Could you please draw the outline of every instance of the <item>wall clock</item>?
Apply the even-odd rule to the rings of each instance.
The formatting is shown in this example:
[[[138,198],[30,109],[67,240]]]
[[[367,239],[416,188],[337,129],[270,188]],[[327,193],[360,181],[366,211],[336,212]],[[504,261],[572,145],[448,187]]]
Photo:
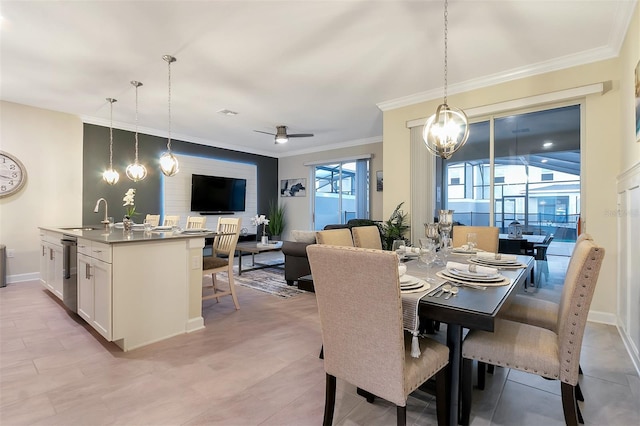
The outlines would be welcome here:
[[[0,198],[11,196],[21,190],[26,182],[27,176],[27,172],[25,167],[17,158],[6,152],[0,150]]]

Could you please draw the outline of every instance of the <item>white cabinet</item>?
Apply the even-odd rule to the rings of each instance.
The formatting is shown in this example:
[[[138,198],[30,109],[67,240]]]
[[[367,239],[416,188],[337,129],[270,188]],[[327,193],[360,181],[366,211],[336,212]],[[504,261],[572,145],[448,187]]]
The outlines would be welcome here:
[[[61,300],[63,296],[63,251],[60,241],[62,235],[56,233],[46,232],[41,234],[40,253],[40,278],[42,285]]]
[[[78,314],[107,340],[112,341],[112,276],[111,249],[110,245],[83,240],[78,240]]]

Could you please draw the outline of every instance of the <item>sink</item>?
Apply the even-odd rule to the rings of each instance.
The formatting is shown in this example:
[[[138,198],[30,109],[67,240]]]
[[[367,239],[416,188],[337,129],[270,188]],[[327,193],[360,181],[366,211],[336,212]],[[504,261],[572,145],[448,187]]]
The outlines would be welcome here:
[[[87,226],[82,226],[80,227],[71,227],[61,228],[62,230],[77,231],[89,231],[98,229],[98,228]]]

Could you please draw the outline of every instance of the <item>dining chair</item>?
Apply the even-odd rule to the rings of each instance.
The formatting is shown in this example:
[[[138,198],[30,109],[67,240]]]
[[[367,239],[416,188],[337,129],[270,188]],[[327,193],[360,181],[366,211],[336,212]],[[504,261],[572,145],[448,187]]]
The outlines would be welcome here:
[[[339,229],[333,229],[318,231],[316,233],[316,240],[318,244],[322,244],[338,246],[347,246],[354,247],[351,231],[347,228],[341,228]]]
[[[453,226],[452,243],[454,248],[463,246],[463,245],[467,244],[467,233],[475,233],[477,237],[477,248],[485,251],[494,253],[498,252],[499,236],[499,228],[488,226]]]
[[[160,217],[159,213],[158,215],[147,214],[145,218],[145,222],[148,221],[150,222],[153,227],[159,226]]]
[[[576,246],[569,264],[557,316],[555,331],[523,323],[497,318],[493,332],[470,330],[463,343],[462,404],[461,424],[469,424],[472,388],[472,360],[484,363],[510,368],[539,375],[544,378],[561,381],[561,398],[566,425],[576,425],[583,420],[577,402],[577,391],[581,346],[588,314],[605,252],[604,248],[597,246],[593,240],[587,240]]]
[[[374,225],[372,226],[358,226],[351,229],[353,239],[353,243],[355,247],[369,248],[372,249],[382,250],[382,245],[379,227]]]
[[[231,295],[236,309],[239,310],[239,305],[235,290],[233,269],[236,247],[241,227],[241,218],[224,218],[220,217],[218,221],[216,232],[223,235],[216,235],[213,242],[212,255],[203,257],[203,276],[211,276],[213,293],[202,297],[202,300],[215,299],[218,303],[220,297]],[[228,278],[229,290],[223,290],[218,287],[216,276],[220,272],[226,272]]]
[[[397,425],[406,424],[406,406],[408,395],[434,375],[436,382],[436,407],[438,424],[446,424],[448,415],[447,402],[449,348],[429,338],[420,338],[420,355],[417,359],[411,355],[411,334],[403,331],[403,314],[399,280],[397,256],[392,252],[352,247],[341,247],[317,244],[306,247],[313,276],[324,347],[324,365],[326,376],[324,420],[322,425],[329,426],[333,421],[336,395],[336,379],[344,380],[373,395],[368,401],[373,403],[375,395],[396,405]]]
[[[186,225],[186,229],[200,229],[205,228],[206,218],[207,217],[201,216],[188,216],[187,219]]]
[[[163,226],[175,226],[179,225],[180,217],[179,215],[165,215],[164,217]]]

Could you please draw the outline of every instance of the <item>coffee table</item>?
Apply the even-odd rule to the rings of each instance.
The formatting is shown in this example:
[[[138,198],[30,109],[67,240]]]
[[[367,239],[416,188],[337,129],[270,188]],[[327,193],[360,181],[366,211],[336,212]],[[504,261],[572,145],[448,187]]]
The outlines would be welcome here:
[[[242,255],[245,253],[250,253],[252,258],[252,268],[244,268],[244,272],[252,270],[262,269],[270,267],[276,267],[284,265],[284,259],[279,263],[272,263],[268,264],[256,262],[255,259],[255,254],[273,251],[281,251],[282,246],[282,242],[278,241],[273,244],[264,245],[256,242],[239,242],[236,246],[236,250],[238,253],[238,275],[241,275],[243,271],[242,264]]]

